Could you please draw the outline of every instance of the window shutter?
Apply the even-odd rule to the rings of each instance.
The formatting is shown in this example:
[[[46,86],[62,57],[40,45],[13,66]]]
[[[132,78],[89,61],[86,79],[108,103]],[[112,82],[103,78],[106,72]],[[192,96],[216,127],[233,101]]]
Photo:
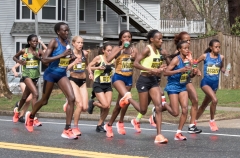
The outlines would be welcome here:
[[[16,0],[16,19],[20,19],[20,0]]]
[[[62,6],[62,0],[58,0],[58,20],[62,20],[61,16]]]

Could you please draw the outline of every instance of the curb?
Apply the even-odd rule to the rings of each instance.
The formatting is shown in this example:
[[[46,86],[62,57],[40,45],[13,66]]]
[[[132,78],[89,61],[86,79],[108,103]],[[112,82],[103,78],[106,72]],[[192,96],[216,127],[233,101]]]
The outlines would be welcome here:
[[[66,114],[64,113],[54,113],[42,112],[38,112],[37,115],[37,117],[42,118],[49,118],[60,119],[64,119],[66,118]],[[98,113],[98,115],[96,114],[81,114],[80,119],[85,120],[99,120],[100,116]],[[0,115],[5,116],[13,116],[13,111],[10,111],[0,110]],[[132,122],[130,121],[136,117],[129,116],[125,116],[124,119],[125,122]],[[142,117],[141,122],[145,123],[149,122],[148,119],[143,118]],[[111,115],[108,115],[106,119],[105,120],[105,121],[109,121],[111,117]],[[119,115],[116,119],[117,120],[121,119],[120,118]]]
[[[64,119],[66,118],[66,114],[64,113],[56,113],[42,112],[38,112],[37,115],[37,117],[42,118],[49,118],[60,119]],[[100,117],[100,114],[81,114],[80,119],[83,120],[91,120],[98,121]],[[13,111],[0,110],[0,115],[3,116],[13,116]],[[208,123],[209,119],[200,119],[198,122],[199,125],[205,126],[209,126]],[[124,122],[128,122],[130,123],[132,119],[136,118],[137,117],[129,116],[125,116],[124,118]],[[215,120],[219,123],[223,121],[224,126],[223,124],[222,126],[229,128],[224,121],[229,121],[233,119],[226,120],[222,119],[217,119]],[[141,121],[141,123],[149,123],[149,120],[145,118],[142,118]],[[178,123],[164,122],[163,120],[162,124],[174,125]],[[111,117],[109,114],[105,120],[105,121],[109,121]],[[115,122],[120,119],[120,116],[118,116],[115,121]],[[239,123],[239,121],[236,122]],[[231,126],[228,122],[227,124],[229,124]],[[184,123],[187,124],[189,123]],[[236,120],[235,118],[234,120]],[[240,126],[239,127],[240,129]]]

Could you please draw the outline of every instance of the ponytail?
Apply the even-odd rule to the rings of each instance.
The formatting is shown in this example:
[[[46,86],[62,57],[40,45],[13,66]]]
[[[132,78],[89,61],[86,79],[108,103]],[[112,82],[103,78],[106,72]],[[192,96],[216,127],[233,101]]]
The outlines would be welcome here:
[[[208,53],[212,51],[209,46],[204,52],[204,53]]]

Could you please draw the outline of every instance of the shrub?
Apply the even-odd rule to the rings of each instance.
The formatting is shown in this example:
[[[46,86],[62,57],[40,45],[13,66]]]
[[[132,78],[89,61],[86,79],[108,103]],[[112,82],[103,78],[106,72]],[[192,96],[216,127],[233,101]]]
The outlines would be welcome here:
[[[235,23],[232,25],[231,30],[231,34],[234,35],[240,36],[240,17],[236,17],[235,19]]]

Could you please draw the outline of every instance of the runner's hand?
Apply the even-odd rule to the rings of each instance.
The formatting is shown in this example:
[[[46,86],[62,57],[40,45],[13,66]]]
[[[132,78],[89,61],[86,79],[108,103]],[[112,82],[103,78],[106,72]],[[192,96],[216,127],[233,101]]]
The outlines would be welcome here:
[[[14,76],[17,77],[18,77],[19,74],[16,72],[14,72]]]
[[[91,72],[89,75],[89,79],[92,80],[94,79],[93,74]]]
[[[181,72],[187,72],[192,70],[192,67],[188,66],[186,66],[178,70]]]
[[[99,65],[98,70],[105,70],[107,68],[104,66],[100,66]]]
[[[72,54],[71,49],[66,49],[63,53],[64,57],[65,57]]]
[[[81,58],[75,58],[74,63],[75,64],[81,63],[82,59],[81,61]]]

